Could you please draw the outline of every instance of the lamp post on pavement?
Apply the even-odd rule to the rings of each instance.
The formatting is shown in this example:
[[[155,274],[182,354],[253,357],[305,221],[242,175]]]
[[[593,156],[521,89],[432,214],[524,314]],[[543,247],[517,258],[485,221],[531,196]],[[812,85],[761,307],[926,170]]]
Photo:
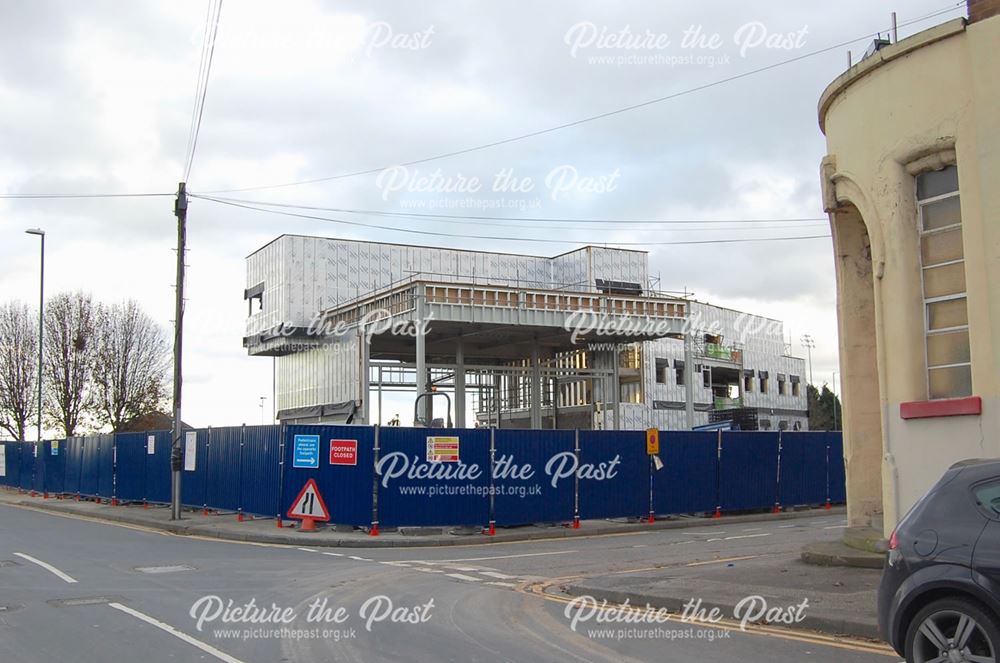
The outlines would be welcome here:
[[[42,381],[43,359],[44,317],[44,267],[45,245],[45,231],[39,228],[34,228],[24,231],[28,234],[39,236],[41,249],[40,258],[39,316],[38,335],[37,415],[37,443],[40,444],[42,440]]]
[[[815,348],[815,340],[808,334],[804,334],[800,340],[803,346],[807,348],[809,367],[809,383],[813,385],[813,378],[811,356],[811,350]]]
[[[259,405],[261,412],[261,425],[264,425],[265,421],[264,420],[264,403],[267,398],[266,396],[260,396],[259,399],[260,402]]]

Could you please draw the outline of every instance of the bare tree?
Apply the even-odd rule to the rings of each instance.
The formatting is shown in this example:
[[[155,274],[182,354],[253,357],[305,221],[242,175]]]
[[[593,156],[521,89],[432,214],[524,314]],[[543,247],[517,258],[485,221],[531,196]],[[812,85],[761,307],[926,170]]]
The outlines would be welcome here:
[[[149,315],[144,312],[136,301],[128,300],[124,303],[101,308],[98,325],[98,341],[94,367],[94,398],[96,413],[99,421],[117,431],[130,419],[161,409],[167,393],[165,379],[169,356],[167,342],[163,331]]]
[[[27,423],[36,415],[35,397],[37,386],[37,330],[36,314],[23,302],[10,302],[0,306],[0,426],[17,440],[25,440]]]
[[[96,350],[95,327],[97,308],[89,294],[81,292],[57,294],[46,303],[44,339],[44,388],[46,395],[46,412],[49,419],[69,437],[74,435],[87,413],[89,392],[92,386],[92,368]]]

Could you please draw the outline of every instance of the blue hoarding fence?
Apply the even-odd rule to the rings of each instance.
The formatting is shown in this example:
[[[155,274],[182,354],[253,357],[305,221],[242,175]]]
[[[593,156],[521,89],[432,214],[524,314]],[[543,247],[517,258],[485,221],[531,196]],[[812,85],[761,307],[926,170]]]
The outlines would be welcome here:
[[[240,521],[249,516],[285,520],[306,483],[314,481],[332,523],[365,529],[376,535],[381,527],[464,526],[495,532],[495,528],[547,523],[578,526],[581,519],[642,518],[693,513],[710,514],[844,503],[846,496],[841,433],[804,432],[662,431],[658,456],[648,456],[643,431],[595,431],[491,429],[425,429],[336,425],[223,427],[184,431],[183,439],[182,503],[205,514],[236,514]],[[42,494],[148,506],[167,504],[170,498],[170,431],[156,431],[70,438],[36,443],[0,442],[0,486]]]

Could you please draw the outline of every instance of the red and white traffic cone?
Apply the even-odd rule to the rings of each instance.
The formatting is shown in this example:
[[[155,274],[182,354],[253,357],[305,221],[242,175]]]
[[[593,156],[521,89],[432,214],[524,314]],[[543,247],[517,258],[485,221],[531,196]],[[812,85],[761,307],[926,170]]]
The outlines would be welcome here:
[[[496,521],[490,521],[488,531],[488,536],[496,536],[495,522]]]
[[[579,516],[575,516],[574,518],[573,525],[572,524],[573,529],[579,529],[580,527],[580,521]]]
[[[776,514],[781,512],[781,508],[779,503],[776,502],[771,512]]]
[[[380,532],[379,531],[379,526],[378,522],[374,522],[371,527],[369,531],[369,536],[379,536]]]
[[[721,507],[717,506],[716,510],[713,516],[713,519],[721,519]]]
[[[315,520],[309,517],[302,518],[302,523],[300,527],[300,531],[316,531]]]
[[[651,511],[648,516],[647,524],[651,524],[655,522],[655,516],[653,512]]]

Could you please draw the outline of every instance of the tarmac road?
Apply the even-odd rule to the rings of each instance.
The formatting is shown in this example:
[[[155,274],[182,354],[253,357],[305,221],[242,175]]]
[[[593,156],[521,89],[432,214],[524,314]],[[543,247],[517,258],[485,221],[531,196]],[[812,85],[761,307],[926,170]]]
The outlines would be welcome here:
[[[728,621],[716,627],[700,623],[598,623],[597,617],[638,620],[637,612],[567,612],[566,598],[546,589],[569,577],[676,567],[678,573],[701,564],[731,565],[738,583],[741,561],[776,555],[795,555],[804,542],[839,536],[843,515],[718,527],[652,531],[648,533],[446,548],[330,550],[241,543],[184,537],[0,504],[0,660],[5,663],[218,661],[256,663],[283,661],[684,661],[717,662],[732,661],[869,663],[900,660],[855,642],[833,642],[801,632],[743,631]],[[259,611],[225,612],[251,602]]]

